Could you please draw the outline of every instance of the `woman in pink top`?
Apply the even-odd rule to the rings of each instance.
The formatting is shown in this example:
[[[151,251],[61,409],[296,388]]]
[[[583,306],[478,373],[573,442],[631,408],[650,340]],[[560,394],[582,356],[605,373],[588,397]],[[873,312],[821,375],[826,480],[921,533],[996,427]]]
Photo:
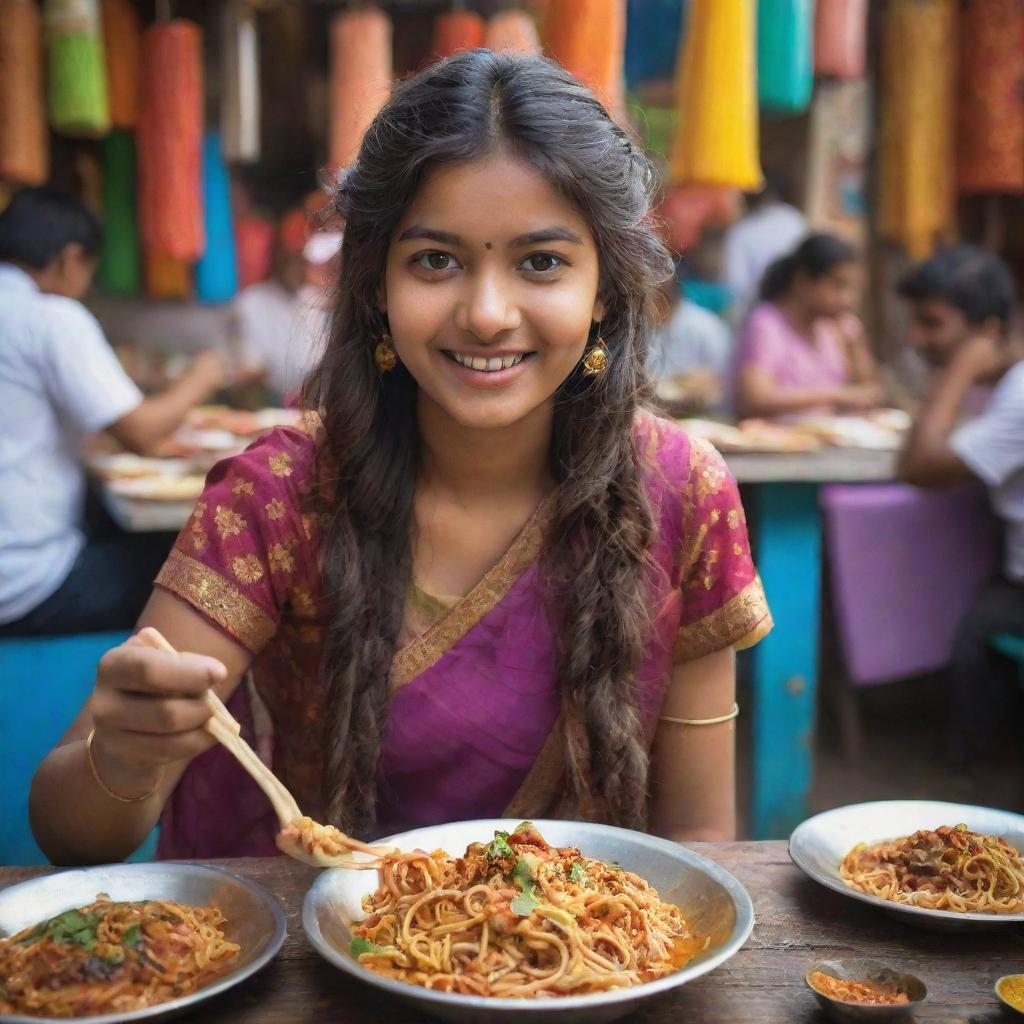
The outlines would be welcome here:
[[[862,410],[878,406],[884,398],[879,373],[859,320],[852,311],[859,293],[861,272],[857,250],[845,240],[826,234],[809,235],[794,252],[770,266],[761,282],[760,303],[752,310],[742,329],[737,350],[736,377],[736,408],[740,416],[778,417],[810,412],[827,413]]]

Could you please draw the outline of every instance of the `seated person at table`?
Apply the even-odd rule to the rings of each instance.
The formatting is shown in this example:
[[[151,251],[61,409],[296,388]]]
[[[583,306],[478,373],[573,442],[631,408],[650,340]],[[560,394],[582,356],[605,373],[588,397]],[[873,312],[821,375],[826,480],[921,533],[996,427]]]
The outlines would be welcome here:
[[[676,274],[663,289],[663,293],[671,304],[668,318],[653,336],[648,359],[648,369],[655,380],[678,384],[680,393],[689,396],[697,406],[704,406],[716,411],[724,411],[726,386],[731,368],[732,354],[732,338],[728,327],[720,317],[687,299],[679,263]]]
[[[101,225],[82,203],[52,190],[41,188],[18,192],[0,216],[0,635],[38,635],[130,628],[136,620],[167,549],[166,537],[117,534],[88,541],[84,532],[86,480],[78,449],[85,436],[107,429],[131,452],[152,451],[179,426],[190,408],[208,398],[223,381],[223,364],[213,352],[201,353],[182,377],[163,393],[145,399],[118,362],[95,318],[78,300],[88,291],[101,243]]]
[[[270,279],[247,286],[232,303],[232,314],[240,351],[240,360],[245,374],[261,374],[275,401],[291,403],[297,396],[303,381],[323,350],[325,319],[322,304],[323,288],[312,282],[321,263],[329,263],[332,254],[324,252],[324,242],[337,235],[310,235],[308,219],[303,209],[295,209],[286,214],[278,224]]]
[[[924,487],[946,487],[977,479],[989,487],[994,510],[1007,524],[1003,572],[985,588],[959,628],[951,662],[951,720],[955,727],[956,753],[968,768],[984,761],[993,748],[992,739],[998,723],[1011,719],[1007,713],[1017,692],[1016,670],[989,645],[996,634],[1024,635],[1024,371],[1023,352],[1011,333],[1016,288],[1009,270],[997,256],[974,246],[960,246],[944,251],[912,270],[900,283],[900,293],[912,306],[908,341],[934,368],[930,389],[900,458],[899,475],[907,482]],[[973,419],[959,421],[966,396],[978,385],[996,386],[987,407]]]
[[[802,413],[831,413],[868,410],[881,405],[884,395],[877,367],[860,322],[853,312],[858,298],[862,275],[858,252],[850,243],[829,234],[810,235],[790,254],[769,267],[761,283],[759,304],[751,311],[741,329],[736,354],[735,401],[740,417],[787,417]]]
[[[753,564],[735,482],[715,449],[640,408],[647,340],[671,263],[647,216],[650,165],[594,95],[558,65],[538,57],[479,49],[458,54],[397,85],[368,131],[335,199],[346,226],[329,343],[310,386],[309,406],[322,411],[322,428],[276,430],[215,468],[141,618],[186,654],[170,655],[136,638],[104,657],[93,697],[35,775],[32,824],[42,849],[62,862],[121,859],[161,820],[161,856],[274,853],[277,823],[266,799],[204,730],[209,686],[230,700],[249,666],[273,733],[273,767],[307,815],[361,836],[494,815],[584,817],[681,838],[725,839],[733,833],[735,648],[757,641],[771,621]]]

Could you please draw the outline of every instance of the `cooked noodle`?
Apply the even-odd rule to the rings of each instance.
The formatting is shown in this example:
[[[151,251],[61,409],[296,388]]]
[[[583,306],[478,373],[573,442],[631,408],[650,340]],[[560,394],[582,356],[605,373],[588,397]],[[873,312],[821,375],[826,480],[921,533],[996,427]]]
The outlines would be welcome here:
[[[657,892],[640,877],[621,868],[581,856],[576,848],[551,848],[529,822],[510,833],[496,832],[494,842],[472,844],[460,859],[440,851],[407,853],[384,859],[378,889],[362,901],[369,917],[354,928],[352,952],[365,967],[388,977],[442,991],[497,997],[551,997],[592,993],[639,984],[671,973],[709,945],[709,938],[696,939],[676,906],[660,901]]]
[[[135,1010],[189,994],[216,978],[240,947],[226,940],[220,927],[225,917],[214,907],[192,907],[170,901],[114,902],[101,893],[94,903],[62,914],[0,941],[0,1012],[66,1018]]]
[[[1024,912],[1024,857],[1003,838],[977,833],[960,824],[954,827],[942,826],[935,830],[921,830],[910,836],[871,845],[859,844],[848,853],[840,865],[840,875],[851,887],[886,900],[927,909],[1000,914]]]

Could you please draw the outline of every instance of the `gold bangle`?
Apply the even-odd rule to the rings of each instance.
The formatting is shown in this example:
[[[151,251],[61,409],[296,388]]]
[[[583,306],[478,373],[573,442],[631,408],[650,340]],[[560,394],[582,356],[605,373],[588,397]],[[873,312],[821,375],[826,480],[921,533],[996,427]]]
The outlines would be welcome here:
[[[706,726],[718,724],[730,721],[736,718],[739,713],[739,705],[735,701],[733,706],[729,713],[716,717],[704,719],[686,719],[669,716],[659,716],[659,721],[663,721],[679,725],[694,726]]]
[[[158,787],[159,781],[147,792],[137,796],[127,797],[119,794],[110,789],[100,777],[93,758],[92,747],[95,734],[94,727],[88,735],[85,744],[87,760],[93,779],[104,793],[116,801],[123,803],[134,803],[141,802],[153,796]]]

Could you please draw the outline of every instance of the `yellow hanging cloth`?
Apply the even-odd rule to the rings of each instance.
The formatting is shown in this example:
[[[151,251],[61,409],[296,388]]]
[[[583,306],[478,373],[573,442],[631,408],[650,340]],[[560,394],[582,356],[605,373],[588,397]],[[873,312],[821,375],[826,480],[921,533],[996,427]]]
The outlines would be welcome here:
[[[954,147],[957,56],[956,30],[957,20],[956,0],[890,0],[882,27],[881,93],[881,129],[879,143],[879,233],[887,239],[902,243],[913,260],[930,256],[937,242],[948,236],[954,221]]]
[[[682,38],[676,85],[677,124],[671,152],[670,177],[673,184],[692,182],[736,187],[748,191],[757,190],[763,183],[759,155],[756,79],[756,16],[754,0],[690,0],[688,27]]]

